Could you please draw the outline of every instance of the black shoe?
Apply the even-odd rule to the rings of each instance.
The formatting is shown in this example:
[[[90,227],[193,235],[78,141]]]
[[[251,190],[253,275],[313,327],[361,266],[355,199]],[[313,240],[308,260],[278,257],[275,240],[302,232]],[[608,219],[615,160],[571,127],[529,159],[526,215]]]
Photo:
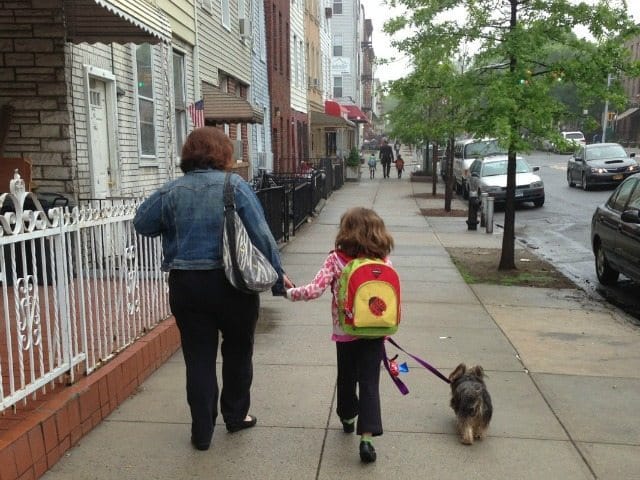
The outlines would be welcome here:
[[[210,447],[210,442],[199,442],[195,440],[193,436],[191,438],[191,443],[193,447],[197,450],[204,451],[208,450]]]
[[[350,423],[343,419],[341,419],[344,434],[345,433],[354,433],[355,429],[355,420]]]
[[[235,424],[226,424],[227,431],[230,433],[234,433],[241,430],[253,427],[257,424],[257,417],[249,415],[250,420],[244,420],[239,423]]]
[[[361,461],[365,463],[370,463],[375,462],[377,457],[375,449],[371,442],[361,441],[360,443],[359,450]]]

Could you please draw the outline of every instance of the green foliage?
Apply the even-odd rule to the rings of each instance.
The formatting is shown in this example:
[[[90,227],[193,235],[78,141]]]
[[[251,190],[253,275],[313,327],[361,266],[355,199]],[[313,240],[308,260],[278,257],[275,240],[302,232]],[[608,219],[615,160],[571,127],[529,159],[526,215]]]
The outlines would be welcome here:
[[[408,76],[391,84],[390,91],[398,100],[398,106],[389,116],[393,136],[412,142],[426,138],[435,139],[468,133],[478,136],[496,137],[509,151],[509,163],[501,269],[515,268],[513,257],[515,174],[515,153],[531,151],[536,139],[557,136],[560,123],[575,121],[585,108],[590,111],[607,100],[613,108],[626,106],[618,78],[638,76],[640,64],[630,61],[629,50],[623,42],[639,33],[639,29],[626,14],[626,0],[597,0],[595,5],[564,0],[390,0],[392,5],[406,8],[406,13],[385,23],[385,31],[390,34],[412,32],[413,34],[394,41],[394,45],[413,60],[414,71]],[[573,33],[577,29],[587,32],[592,40],[586,40]],[[606,81],[610,73],[616,80],[609,86]]]
[[[346,159],[346,165],[348,166],[355,167],[360,165],[361,164],[360,159],[360,155],[358,150],[355,146],[350,150],[349,154]]]

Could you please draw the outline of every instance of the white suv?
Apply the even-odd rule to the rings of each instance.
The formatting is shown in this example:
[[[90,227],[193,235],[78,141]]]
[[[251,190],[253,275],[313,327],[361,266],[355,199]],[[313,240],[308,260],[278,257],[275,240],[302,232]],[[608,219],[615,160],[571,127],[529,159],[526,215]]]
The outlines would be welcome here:
[[[505,149],[499,146],[496,139],[469,139],[456,142],[454,150],[453,171],[456,192],[463,195],[463,198],[467,199],[469,194],[469,169],[474,160],[478,158],[482,158],[493,155],[503,154],[507,153]]]

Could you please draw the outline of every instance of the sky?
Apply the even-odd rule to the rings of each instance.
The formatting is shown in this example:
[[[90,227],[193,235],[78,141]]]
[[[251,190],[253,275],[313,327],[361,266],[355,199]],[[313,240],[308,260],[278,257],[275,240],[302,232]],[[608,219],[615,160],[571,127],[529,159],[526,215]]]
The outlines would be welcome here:
[[[384,4],[384,0],[361,0],[365,10],[365,18],[371,18],[373,25],[373,30],[372,39],[374,51],[377,58],[397,58],[394,62],[376,69],[375,75],[383,82],[399,78],[411,70],[410,64],[405,57],[391,46],[391,39],[383,31],[384,22],[402,13],[400,9],[392,9]],[[640,0],[627,0],[627,9],[630,16],[638,23],[640,23]],[[595,0],[584,0],[588,3],[595,3]]]

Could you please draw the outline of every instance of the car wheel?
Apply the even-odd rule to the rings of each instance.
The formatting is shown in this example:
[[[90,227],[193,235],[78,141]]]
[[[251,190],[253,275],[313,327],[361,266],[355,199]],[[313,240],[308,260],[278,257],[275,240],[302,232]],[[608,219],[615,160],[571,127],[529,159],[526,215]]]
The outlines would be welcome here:
[[[538,208],[543,206],[545,201],[545,197],[542,197],[542,198],[534,200],[533,203],[535,207],[539,207]]]
[[[585,191],[589,190],[589,186],[588,186],[586,178],[586,175],[583,171],[581,178],[581,185],[583,190]]]
[[[572,180],[571,173],[568,169],[567,172],[567,182],[570,188],[571,187],[575,187],[575,182]]]
[[[604,285],[614,285],[617,281],[619,276],[619,272],[612,268],[607,261],[604,251],[599,242],[595,247],[595,262],[596,272],[599,282]]]

